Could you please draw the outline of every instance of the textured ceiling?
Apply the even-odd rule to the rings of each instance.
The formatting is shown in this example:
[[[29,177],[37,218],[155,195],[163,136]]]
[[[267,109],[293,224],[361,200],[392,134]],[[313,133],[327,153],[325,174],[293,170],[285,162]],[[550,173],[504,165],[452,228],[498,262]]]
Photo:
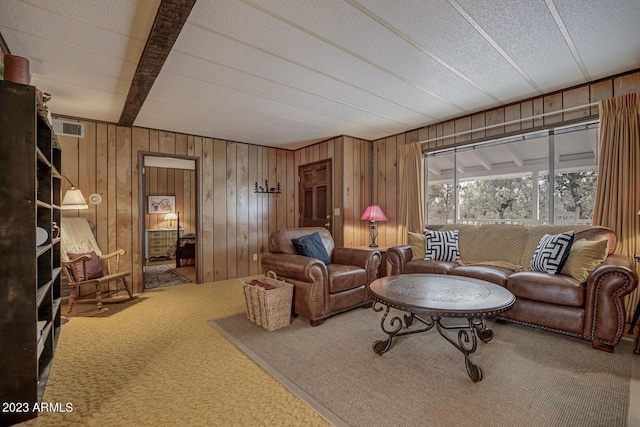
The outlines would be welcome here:
[[[371,140],[626,71],[640,67],[640,2],[636,0],[433,0],[220,0],[212,1],[198,0],[139,112],[133,125],[248,143],[293,149],[342,134]],[[117,123],[124,108],[128,92],[161,0],[0,0],[0,32],[12,53],[30,58],[33,84],[53,94],[50,106],[54,113]]]

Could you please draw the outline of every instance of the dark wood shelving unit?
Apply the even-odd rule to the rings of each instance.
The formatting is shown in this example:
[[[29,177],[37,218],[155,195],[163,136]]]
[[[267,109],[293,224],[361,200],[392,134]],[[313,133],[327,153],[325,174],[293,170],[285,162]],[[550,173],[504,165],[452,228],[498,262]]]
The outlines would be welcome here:
[[[0,80],[0,174],[2,185],[0,189],[0,210],[2,217],[0,228],[0,402],[0,425],[11,425],[38,416],[37,405],[41,403],[52,363],[61,327],[60,307],[61,303],[60,283],[61,277],[60,238],[52,236],[53,222],[60,224],[61,180],[61,148],[38,99],[35,87]],[[47,232],[47,240],[37,247],[37,226]]]

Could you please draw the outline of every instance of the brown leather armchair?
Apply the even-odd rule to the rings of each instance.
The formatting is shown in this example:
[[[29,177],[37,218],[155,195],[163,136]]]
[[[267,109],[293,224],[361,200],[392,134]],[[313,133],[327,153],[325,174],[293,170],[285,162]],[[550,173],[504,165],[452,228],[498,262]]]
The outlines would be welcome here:
[[[381,252],[351,248],[335,247],[334,241],[327,229],[320,227],[308,227],[282,230],[272,233],[269,238],[269,252],[262,256],[262,267],[264,271],[274,271],[278,277],[294,285],[293,312],[309,319],[311,326],[321,325],[327,317],[356,307],[370,307],[371,303],[368,293],[369,284],[377,278],[378,270],[381,260]],[[331,263],[326,265],[319,259],[298,255],[291,239],[297,238],[319,232],[323,244],[329,256]]]

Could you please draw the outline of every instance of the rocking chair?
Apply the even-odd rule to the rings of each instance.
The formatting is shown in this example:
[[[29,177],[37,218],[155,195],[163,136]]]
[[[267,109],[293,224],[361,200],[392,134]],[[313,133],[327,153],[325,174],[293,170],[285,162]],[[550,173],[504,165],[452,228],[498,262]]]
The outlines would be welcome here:
[[[67,313],[71,313],[74,300],[87,299],[93,299],[94,294],[99,312],[103,310],[102,298],[125,290],[131,300],[134,297],[126,279],[132,272],[120,270],[120,257],[126,253],[122,248],[108,254],[102,254],[98,246],[88,221],[84,218],[64,217],[61,223],[61,261],[63,273],[68,280],[68,285],[72,288],[68,303]],[[82,285],[95,287],[95,292],[80,298],[79,290]],[[113,281],[122,283],[122,287],[103,290],[103,285]]]

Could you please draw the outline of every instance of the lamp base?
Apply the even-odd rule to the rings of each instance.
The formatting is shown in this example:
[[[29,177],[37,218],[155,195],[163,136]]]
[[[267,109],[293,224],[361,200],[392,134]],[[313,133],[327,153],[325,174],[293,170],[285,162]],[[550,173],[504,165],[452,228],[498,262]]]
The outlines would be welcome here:
[[[375,221],[371,221],[370,224],[370,234],[371,242],[369,246],[369,247],[373,248],[377,248],[378,246],[376,243],[376,239],[378,235],[378,233]]]

